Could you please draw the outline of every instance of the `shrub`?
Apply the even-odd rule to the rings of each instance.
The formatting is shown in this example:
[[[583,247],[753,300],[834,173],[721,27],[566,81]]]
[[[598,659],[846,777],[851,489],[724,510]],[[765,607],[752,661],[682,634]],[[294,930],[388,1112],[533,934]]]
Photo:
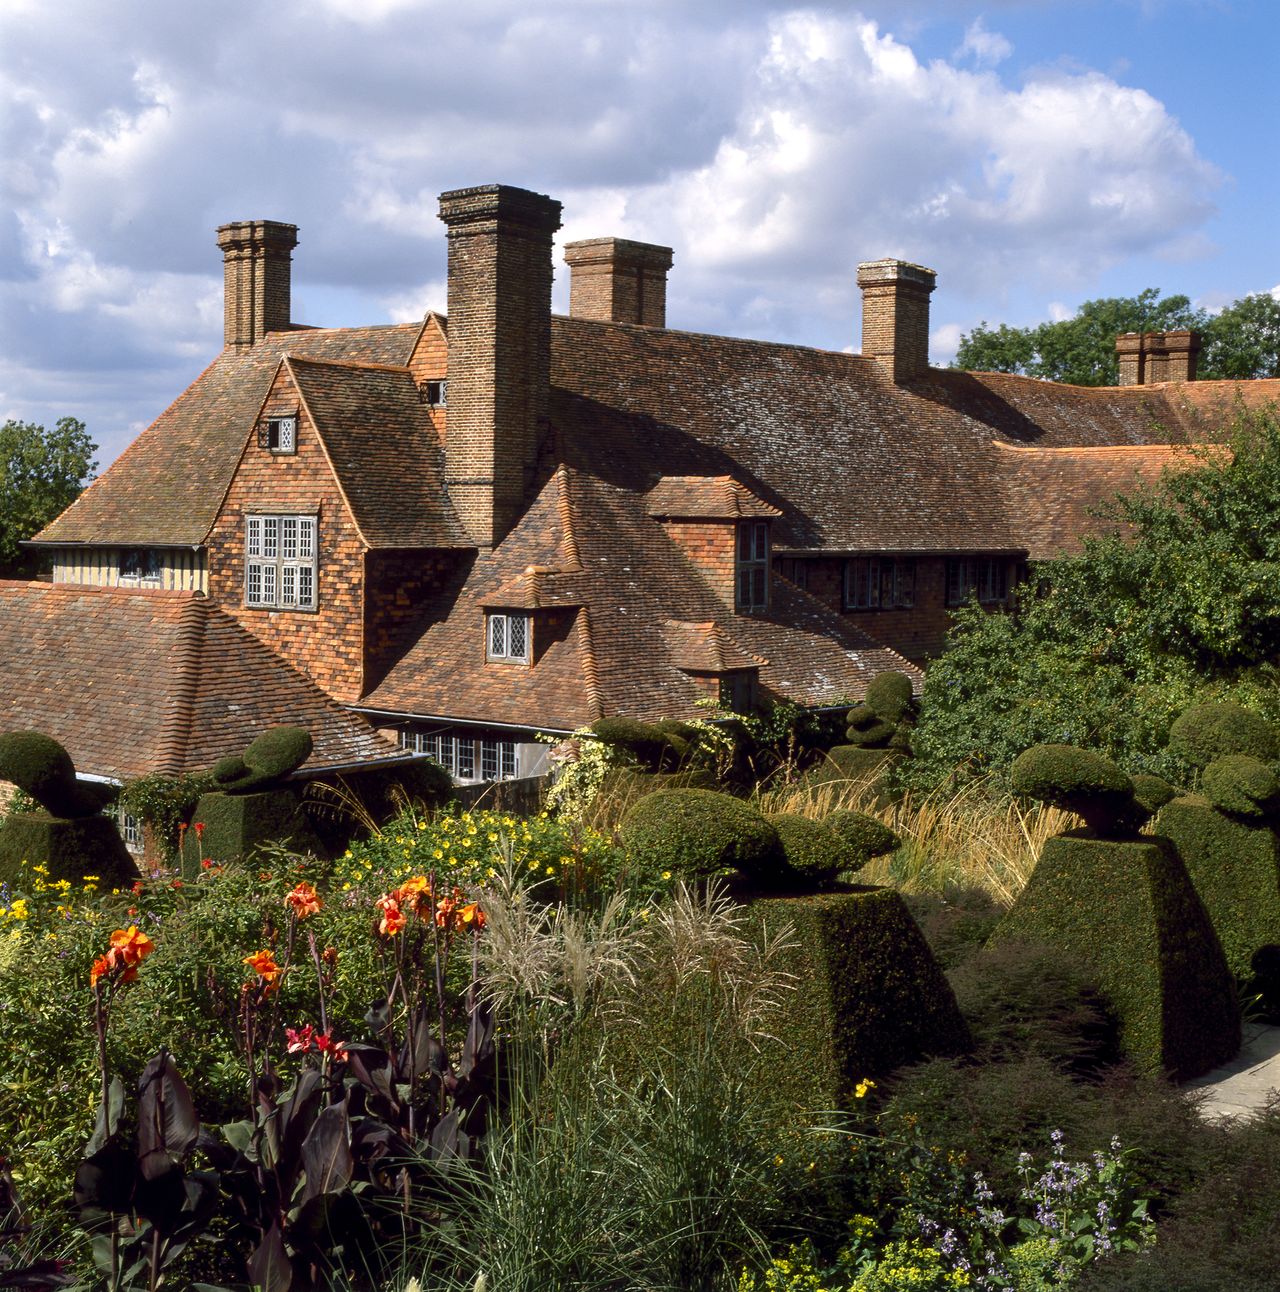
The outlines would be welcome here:
[[[897,729],[895,722],[883,718],[872,709],[869,704],[864,703],[851,709],[847,717],[846,738],[849,745],[861,748],[887,748]]]
[[[116,789],[109,785],[78,782],[73,762],[67,752],[56,740],[35,731],[0,734],[0,780],[11,782],[38,802],[52,817],[71,819],[96,815],[116,794]]]
[[[1280,810],[1280,781],[1272,770],[1256,758],[1243,754],[1229,754],[1214,760],[1202,771],[1201,791],[1213,806],[1228,814],[1249,818],[1263,818]]]
[[[649,871],[668,872],[678,877],[708,877],[734,868],[753,878],[768,880],[781,867],[782,855],[776,830],[757,809],[730,795],[702,789],[664,790],[641,799],[631,808],[621,825],[621,838],[631,860]]]
[[[1097,981],[1119,1016],[1123,1050],[1141,1067],[1186,1078],[1204,1073],[1233,1056],[1240,1046],[1240,1021],[1233,983],[1218,940],[1184,866],[1166,839],[1099,840],[1080,831],[1048,839],[1030,881],[992,938],[993,944],[1010,939],[1047,942],[1072,958],[1079,968]]]
[[[900,844],[899,836],[885,824],[876,818],[850,809],[837,809],[823,819],[823,824],[843,841],[852,857],[846,868],[851,871],[858,870],[874,857],[893,852]]]
[[[218,761],[213,770],[213,779],[221,790],[232,794],[242,794],[264,790],[275,785],[303,764],[312,752],[313,742],[310,732],[297,726],[281,725],[267,730],[252,741],[242,755],[230,755]]]
[[[1201,704],[1189,709],[1173,722],[1169,735],[1169,750],[1196,768],[1203,768],[1214,759],[1227,754],[1247,754],[1264,761],[1273,761],[1280,755],[1276,724],[1236,703],[1223,701]]]
[[[1158,833],[1171,841],[1186,868],[1224,950],[1229,968],[1241,983],[1252,985],[1254,956],[1264,947],[1280,944],[1280,838],[1270,824],[1225,815],[1200,798],[1186,797],[1173,800],[1162,809],[1154,825]]]
[[[690,753],[691,739],[683,723],[651,723],[632,718],[618,716],[598,719],[590,729],[599,740],[625,752],[647,769],[653,771],[670,770]]]
[[[888,722],[899,723],[909,714],[913,703],[913,690],[910,678],[905,674],[895,671],[886,671],[876,676],[868,686],[865,698],[866,705],[881,718]]]
[[[858,1084],[928,1055],[955,1054],[967,1049],[970,1037],[951,988],[900,895],[889,888],[757,900],[749,913],[765,929],[791,924],[795,940],[779,964],[794,976],[796,990],[787,997],[777,1042],[766,1043],[765,1071],[772,1072],[781,1113],[787,1117],[856,1106]]]
[[[1126,833],[1136,826],[1142,815],[1136,808],[1132,780],[1119,768],[1103,756],[1069,745],[1051,744],[1034,746],[1015,759],[1010,771],[1013,792],[1080,815],[1093,833],[1104,836],[1117,832]]]
[[[828,886],[841,871],[853,871],[862,863],[839,835],[825,825],[795,813],[784,813],[768,818],[777,832],[785,864],[779,875],[779,886],[798,889],[814,889]]]

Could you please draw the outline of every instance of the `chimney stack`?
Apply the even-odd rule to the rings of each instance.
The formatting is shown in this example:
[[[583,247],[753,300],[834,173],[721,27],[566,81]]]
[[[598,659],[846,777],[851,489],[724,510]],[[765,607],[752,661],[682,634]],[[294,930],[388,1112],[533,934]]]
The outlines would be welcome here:
[[[217,228],[217,241],[224,255],[224,346],[240,349],[252,346],[268,332],[288,329],[291,322],[291,251],[297,244],[297,226],[275,221],[235,221]]]
[[[1193,330],[1182,329],[1163,332],[1129,333],[1118,335],[1116,343],[1119,371],[1118,385],[1125,386],[1170,382],[1183,383],[1195,380],[1198,358],[1202,344],[1200,334]]]
[[[571,269],[571,317],[600,321],[641,325],[661,328],[666,326],[666,297],[667,275],[673,260],[672,248],[616,238],[597,238],[565,244],[565,258]]]
[[[493,184],[443,192],[438,210],[448,235],[448,429],[445,448],[445,481],[454,509],[476,545],[487,548],[496,545],[519,519],[536,466],[539,446],[547,421],[550,378],[550,322],[553,234],[560,226],[561,204],[548,197],[511,186]]]
[[[929,296],[936,284],[936,271],[912,263],[891,259],[860,263],[857,272],[857,281],[863,297],[862,354],[877,361],[891,380],[897,383],[922,375],[928,371],[929,320]]]

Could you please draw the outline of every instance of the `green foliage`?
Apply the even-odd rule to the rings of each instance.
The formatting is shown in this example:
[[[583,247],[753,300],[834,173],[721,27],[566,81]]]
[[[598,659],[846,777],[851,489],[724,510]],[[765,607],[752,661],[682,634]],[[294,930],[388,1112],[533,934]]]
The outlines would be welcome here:
[[[1010,769],[1011,786],[1015,794],[1031,798],[1079,815],[1084,818],[1089,829],[1099,835],[1130,832],[1141,821],[1142,813],[1134,802],[1132,780],[1108,759],[1089,751],[1061,743],[1033,746],[1017,758]]]
[[[782,860],[777,831],[756,808],[730,795],[702,789],[664,790],[641,799],[631,808],[621,825],[621,839],[630,859],[648,871],[667,872],[679,878],[709,877],[733,869],[766,881],[778,873]]]
[[[182,844],[181,856],[184,875],[190,879],[204,859],[222,862],[248,858],[264,848],[279,845],[301,852],[319,854],[320,846],[305,816],[299,792],[293,788],[283,787],[256,792],[240,791],[232,793],[213,791],[201,795],[192,812],[191,828]]]
[[[838,835],[852,854],[852,861],[847,868],[853,871],[858,870],[874,857],[894,852],[901,842],[898,835],[878,819],[850,809],[837,809],[824,818],[823,825]]]
[[[1070,957],[1097,982],[1118,1015],[1122,1048],[1140,1067],[1185,1078],[1199,1075],[1232,1057],[1240,1046],[1240,1021],[1234,986],[1219,941],[1180,859],[1162,839],[1104,840],[1073,832],[1048,839],[1027,886],[993,936],[992,944],[1008,939],[1049,943]]]
[[[169,776],[161,773],[154,773],[125,783],[120,793],[119,801],[122,808],[151,827],[167,865],[173,865],[177,860],[179,844],[179,827],[188,821],[201,795],[211,787],[211,777],[202,773]]]
[[[1270,519],[1280,511],[1280,421],[1274,411],[1237,414],[1229,460],[1211,454],[1104,507],[1104,515],[1128,528],[1126,533],[1086,540],[1084,555],[1041,563],[1020,592],[1017,613],[992,615],[973,605],[959,609],[946,651],[928,671],[919,725],[913,732],[914,761],[902,774],[919,788],[941,784],[959,768],[966,774],[1005,770],[1019,753],[1035,744],[1062,743],[1095,749],[1133,771],[1154,772],[1178,783],[1188,771],[1183,759],[1166,748],[1173,721],[1196,702],[1230,699],[1270,720],[1280,713],[1280,534]]]
[[[127,885],[137,876],[137,869],[123,843],[114,819],[101,815],[66,819],[49,817],[43,812],[11,813],[0,827],[0,881],[15,886],[21,884],[25,866],[40,866],[49,877],[78,883],[87,875],[93,875],[109,886]]]
[[[846,739],[850,745],[862,748],[875,749],[887,748],[889,743],[896,731],[896,723],[879,715],[869,704],[865,703],[853,707],[849,712],[847,720]]]
[[[52,816],[63,818],[80,818],[97,814],[117,793],[113,786],[97,783],[82,783],[77,780],[74,765],[65,748],[54,739],[36,731],[21,731],[0,735],[0,780],[10,781],[35,800]]]
[[[796,813],[782,813],[768,818],[777,833],[783,851],[784,867],[779,873],[778,887],[799,890],[812,890],[828,887],[841,871],[853,871],[862,863],[840,835],[822,823]]]
[[[798,984],[784,1004],[784,1020],[766,1053],[776,1055],[775,1098],[788,1117],[857,1106],[859,1084],[928,1055],[957,1054],[968,1047],[970,1038],[949,984],[900,895],[889,888],[850,891],[754,901],[749,912],[766,929],[792,925],[795,941],[780,962]]]
[[[1132,298],[1106,298],[1083,303],[1073,318],[1024,328],[1001,325],[993,330],[984,323],[962,338],[953,367],[974,371],[1016,372],[1043,379],[1087,386],[1114,385],[1119,380],[1114,341],[1124,332],[1199,329],[1204,343],[1197,371],[1200,379],[1245,379],[1280,375],[1280,302],[1269,294],[1248,295],[1214,315],[1192,307],[1186,295],[1161,298],[1159,290],[1148,288]]]
[[[243,756],[231,755],[220,759],[213,769],[212,776],[219,789],[230,794],[246,794],[275,787],[290,773],[302,765],[312,752],[313,740],[309,731],[296,726],[282,725],[270,729],[255,738],[245,750]]]
[[[64,416],[51,432],[39,425],[9,420],[0,429],[0,578],[26,571],[20,543],[32,537],[70,505],[92,477],[97,465],[93,458],[97,447],[88,436],[83,423]]]
[[[1267,765],[1248,755],[1236,754],[1217,759],[1205,768],[1201,780],[1201,791],[1213,806],[1229,814],[1252,818],[1262,818],[1275,814],[1280,808],[1280,780]]]
[[[913,690],[911,680],[907,675],[896,671],[886,671],[877,675],[868,686],[865,698],[866,705],[884,720],[895,723],[901,722],[909,714],[913,701]]]
[[[1275,723],[1235,703],[1218,702],[1196,705],[1186,711],[1171,726],[1169,744],[1171,750],[1194,768],[1202,769],[1210,762],[1223,755],[1246,754],[1264,761],[1271,761],[1280,756],[1280,738]]]
[[[590,729],[597,739],[621,751],[650,771],[671,770],[690,752],[690,739],[677,729],[663,724],[646,722],[632,718],[617,716],[597,720]]]
[[[1247,819],[1232,819],[1202,799],[1187,797],[1173,800],[1160,811],[1155,827],[1159,834],[1171,840],[1186,868],[1220,940],[1232,973],[1244,984],[1253,978],[1253,957],[1263,947],[1280,943],[1280,837],[1270,825]]]

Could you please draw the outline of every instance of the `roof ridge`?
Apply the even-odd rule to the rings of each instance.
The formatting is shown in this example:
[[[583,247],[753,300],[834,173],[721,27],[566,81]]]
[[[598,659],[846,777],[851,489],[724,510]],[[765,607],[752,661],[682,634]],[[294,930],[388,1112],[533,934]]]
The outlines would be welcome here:
[[[177,775],[182,771],[189,742],[200,676],[205,632],[213,605],[207,600],[193,597],[179,618],[177,639],[171,654],[174,667],[174,681],[157,744],[157,771],[166,775]]]
[[[584,605],[579,608],[577,620],[577,631],[582,662],[586,696],[594,717],[603,717],[605,713],[600,691],[599,670],[595,652],[588,607]]]
[[[557,503],[562,534],[562,547],[565,554],[567,567],[581,569],[581,558],[576,533],[576,515],[569,489],[569,477],[567,465],[562,462],[556,468],[558,495]]]
[[[348,368],[363,370],[382,371],[410,375],[411,371],[408,365],[392,365],[356,360],[344,360],[314,357],[303,354],[296,354],[286,351],[282,356],[282,361],[286,359],[292,364],[301,364],[314,366]]]
[[[1019,445],[996,439],[990,441],[995,447],[1019,454],[1038,455],[1065,455],[1070,454],[1109,455],[1144,454],[1159,451],[1189,452],[1210,450],[1224,446],[1210,443],[1168,441],[1142,445],[1103,445],[1057,446]]]

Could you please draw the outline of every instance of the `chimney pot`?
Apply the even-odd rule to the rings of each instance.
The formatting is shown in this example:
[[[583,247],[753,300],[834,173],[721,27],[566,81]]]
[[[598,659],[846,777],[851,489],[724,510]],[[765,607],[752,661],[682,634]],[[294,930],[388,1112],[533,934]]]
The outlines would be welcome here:
[[[218,227],[215,233],[224,258],[224,345],[238,349],[250,347],[271,331],[287,330],[291,324],[291,253],[298,241],[296,225],[269,220],[231,222]]]
[[[669,247],[616,238],[598,238],[567,243],[564,249],[566,261],[571,268],[571,292],[570,313],[571,317],[665,328],[667,274],[673,262],[673,251]]]
[[[856,280],[863,293],[862,355],[875,359],[895,384],[922,375],[928,371],[929,319],[929,297],[937,283],[935,270],[893,258],[859,264]]]

